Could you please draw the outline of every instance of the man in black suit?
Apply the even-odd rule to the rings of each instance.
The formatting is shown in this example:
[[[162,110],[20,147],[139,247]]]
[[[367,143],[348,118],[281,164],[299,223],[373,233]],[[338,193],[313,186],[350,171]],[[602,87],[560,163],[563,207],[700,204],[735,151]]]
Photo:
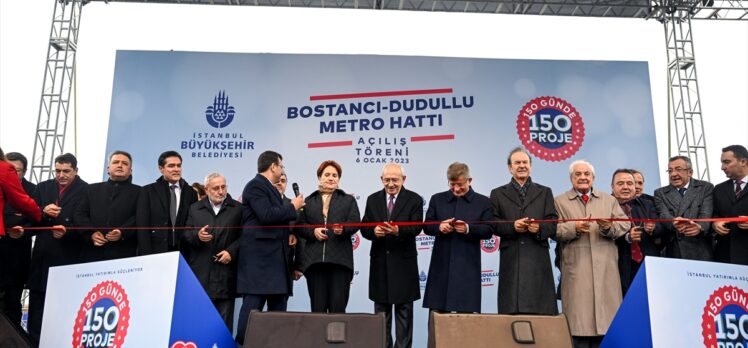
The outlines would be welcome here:
[[[127,228],[135,226],[136,208],[141,187],[132,183],[132,156],[124,151],[115,151],[110,155],[107,170],[109,177],[108,181],[89,185],[84,191],[74,214],[74,221],[75,225],[86,229],[80,231],[82,242],[80,261],[85,262],[90,262],[131,257],[136,255],[137,242],[136,231]]]
[[[392,222],[423,222],[423,200],[421,196],[403,187],[406,177],[400,164],[391,163],[384,166],[380,179],[385,188],[368,196],[363,222],[376,222],[380,224],[375,227],[361,227],[363,237],[372,241],[370,253],[371,259],[370,264],[369,297],[374,303],[374,311],[385,313],[387,323],[386,330],[388,347],[411,347],[413,328],[413,301],[420,299],[420,290],[415,239],[422,229],[422,225],[400,226]],[[393,306],[396,320],[396,338],[394,346],[391,333]]]
[[[618,250],[618,267],[621,280],[622,294],[626,294],[646,256],[659,256],[659,252],[653,241],[662,234],[662,225],[654,222],[644,222],[631,223],[631,227],[623,237],[615,240]],[[657,213],[652,203],[636,195],[636,178],[632,169],[617,169],[613,174],[611,185],[613,195],[628,218],[639,219],[657,219]]]
[[[748,150],[742,145],[732,145],[722,149],[721,162],[721,168],[729,179],[715,186],[713,193],[714,209],[714,217],[748,217],[748,200],[746,192],[746,183],[748,179]],[[716,233],[715,260],[721,262],[744,265],[748,265],[748,222],[741,223],[718,221],[713,223],[713,228]]]
[[[712,261],[712,246],[709,234],[710,222],[695,222],[689,219],[700,218],[711,218],[713,209],[712,194],[713,187],[711,183],[692,178],[693,171],[690,159],[684,156],[676,156],[669,159],[667,172],[669,177],[670,185],[658,189],[654,191],[655,204],[659,217],[663,219],[674,219],[674,223],[664,224],[665,231],[664,235],[666,247],[665,252],[666,257],[708,261]]]
[[[20,329],[22,312],[21,299],[23,290],[28,276],[31,253],[31,237],[23,235],[22,229],[10,229],[16,226],[22,227],[31,225],[32,220],[22,215],[10,206],[6,205],[3,212],[4,216],[3,221],[8,232],[6,237],[0,239],[0,311],[7,315],[15,326]],[[25,156],[17,152],[10,152],[5,155],[7,161],[14,166],[22,187],[28,196],[32,196],[36,189],[36,186],[24,178],[28,162]]]
[[[241,201],[243,206],[242,225],[247,227],[242,231],[239,241],[238,276],[237,293],[243,295],[243,302],[240,310],[236,341],[241,345],[244,341],[244,335],[248,322],[249,312],[254,309],[261,310],[267,305],[269,311],[285,311],[287,307],[287,300],[291,290],[291,272],[288,263],[288,243],[290,228],[261,226],[278,226],[287,225],[296,219],[297,215],[296,211],[304,205],[304,196],[300,195],[292,199],[290,203],[284,203],[281,194],[273,184],[280,180],[284,168],[281,155],[273,151],[264,151],[258,158],[258,173],[244,188]]]
[[[47,279],[50,267],[74,264],[78,260],[82,244],[79,233],[56,228],[52,230],[34,231],[31,234],[36,236],[31,262],[28,284],[29,292],[28,331],[33,344],[38,345],[40,337],[46,291]],[[68,227],[73,227],[73,215],[88,184],[78,176],[77,160],[74,155],[67,153],[59,156],[55,159],[55,178],[39,183],[37,190],[33,197],[43,213],[40,225],[53,227],[61,225]]]
[[[179,250],[184,230],[174,228],[184,227],[187,219],[190,206],[197,201],[197,195],[188,182],[182,178],[182,157],[175,151],[167,151],[158,156],[158,168],[162,175],[154,182],[143,187],[139,196],[136,218],[136,224],[140,227],[158,227],[162,229],[144,230],[138,232],[138,251],[140,255],[145,255]]]

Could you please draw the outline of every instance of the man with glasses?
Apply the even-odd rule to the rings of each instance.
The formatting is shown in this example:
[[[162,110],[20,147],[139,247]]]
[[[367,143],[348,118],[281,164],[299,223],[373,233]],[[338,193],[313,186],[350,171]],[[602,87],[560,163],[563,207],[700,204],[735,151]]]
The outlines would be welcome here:
[[[477,221],[492,221],[496,220],[489,198],[474,191],[471,187],[471,178],[468,166],[464,163],[454,162],[447,168],[447,175],[449,190],[435,194],[431,197],[425,219],[427,221],[440,221],[440,224],[424,225],[424,233],[435,237],[423,303],[423,307],[433,311],[442,312],[478,313],[481,309],[481,240],[491,238],[494,231],[492,225],[468,222]]]
[[[712,261],[712,250],[711,239],[708,233],[710,222],[695,222],[690,219],[697,218],[711,218],[713,209],[712,195],[713,187],[711,183],[692,178],[693,171],[690,159],[684,156],[676,156],[669,159],[667,171],[670,183],[669,185],[658,189],[654,191],[655,205],[660,219],[674,219],[673,223],[664,223],[665,257],[707,261]]]
[[[242,223],[243,229],[239,241],[238,277],[237,292],[243,296],[243,303],[240,310],[236,340],[238,344],[243,345],[250,310],[263,310],[266,304],[269,311],[285,311],[287,307],[287,299],[292,290],[291,269],[288,264],[288,242],[290,229],[282,226],[288,225],[297,218],[297,210],[304,206],[304,196],[300,195],[292,199],[290,203],[283,201],[282,196],[274,184],[279,181],[283,173],[283,158],[279,153],[272,151],[265,151],[258,157],[257,166],[258,173],[244,188],[241,201],[243,206]]]
[[[82,243],[79,233],[56,228],[48,230],[31,232],[36,238],[31,259],[30,273],[28,282],[29,294],[28,323],[28,332],[34,345],[38,345],[40,337],[46,293],[47,277],[51,267],[73,264],[77,262],[80,254]],[[61,225],[68,227],[73,226],[73,215],[88,184],[78,176],[77,158],[68,152],[55,158],[55,178],[39,183],[34,199],[43,212],[41,225],[53,227]]]
[[[399,164],[391,163],[385,165],[380,178],[384,188],[368,196],[363,222],[377,223],[376,227],[362,227],[361,232],[364,238],[372,241],[370,256],[369,298],[374,302],[374,311],[385,313],[386,323],[387,347],[407,348],[412,346],[413,320],[413,301],[420,299],[420,288],[415,237],[422,231],[422,225],[400,226],[392,222],[423,222],[423,200],[420,195],[403,187],[406,177],[403,168]],[[395,318],[396,336],[394,344],[391,336],[393,309]]]

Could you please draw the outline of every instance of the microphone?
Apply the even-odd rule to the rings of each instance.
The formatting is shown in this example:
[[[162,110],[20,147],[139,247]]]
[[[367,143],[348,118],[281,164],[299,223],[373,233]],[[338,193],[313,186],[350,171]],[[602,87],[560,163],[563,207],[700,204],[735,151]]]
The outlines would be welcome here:
[[[298,197],[300,194],[299,185],[295,182],[293,183],[292,184],[292,189],[295,195],[295,197]],[[304,209],[303,207],[299,209],[299,211],[303,211]]]

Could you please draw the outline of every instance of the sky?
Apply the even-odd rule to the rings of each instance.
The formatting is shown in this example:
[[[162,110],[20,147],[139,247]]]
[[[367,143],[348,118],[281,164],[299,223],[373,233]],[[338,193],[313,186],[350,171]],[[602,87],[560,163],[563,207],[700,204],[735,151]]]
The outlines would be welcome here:
[[[648,61],[662,182],[667,181],[664,171],[668,154],[667,76],[664,25],[653,20],[425,12],[156,4],[92,2],[83,8],[77,58],[77,72],[65,151],[74,152],[79,159],[80,175],[90,182],[96,182],[102,175],[116,49],[169,51],[355,54],[531,59]],[[53,7],[52,0],[5,0],[0,2],[0,145],[4,151],[19,151],[31,157],[39,109],[43,75]],[[732,144],[748,145],[748,21],[693,21],[696,62],[712,182],[721,182],[725,177],[719,168],[720,148]]]

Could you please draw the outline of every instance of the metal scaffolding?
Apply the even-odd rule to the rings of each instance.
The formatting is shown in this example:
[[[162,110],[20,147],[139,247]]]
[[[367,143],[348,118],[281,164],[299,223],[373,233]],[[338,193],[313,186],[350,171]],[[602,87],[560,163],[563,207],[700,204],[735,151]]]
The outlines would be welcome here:
[[[54,158],[63,152],[66,136],[67,121],[69,113],[71,88],[74,76],[75,59],[81,12],[83,4],[82,0],[68,0],[62,1],[54,0],[54,9],[47,53],[34,147],[30,174],[30,181],[37,183],[52,177],[54,172]]]
[[[666,34],[669,82],[671,91],[669,101],[671,112],[670,122],[676,130],[676,139],[668,145],[677,147],[677,153],[691,158],[697,178],[709,180],[707,153],[701,109],[690,20],[748,20],[748,0],[484,0],[480,1],[456,0],[176,0],[94,0],[108,2],[121,2],[253,6],[329,8],[484,13],[655,19],[664,24]],[[69,110],[70,92],[74,75],[75,57],[82,6],[91,0],[54,0],[55,6],[49,43],[30,177],[31,182],[39,182],[52,177],[55,156],[63,152]]]

